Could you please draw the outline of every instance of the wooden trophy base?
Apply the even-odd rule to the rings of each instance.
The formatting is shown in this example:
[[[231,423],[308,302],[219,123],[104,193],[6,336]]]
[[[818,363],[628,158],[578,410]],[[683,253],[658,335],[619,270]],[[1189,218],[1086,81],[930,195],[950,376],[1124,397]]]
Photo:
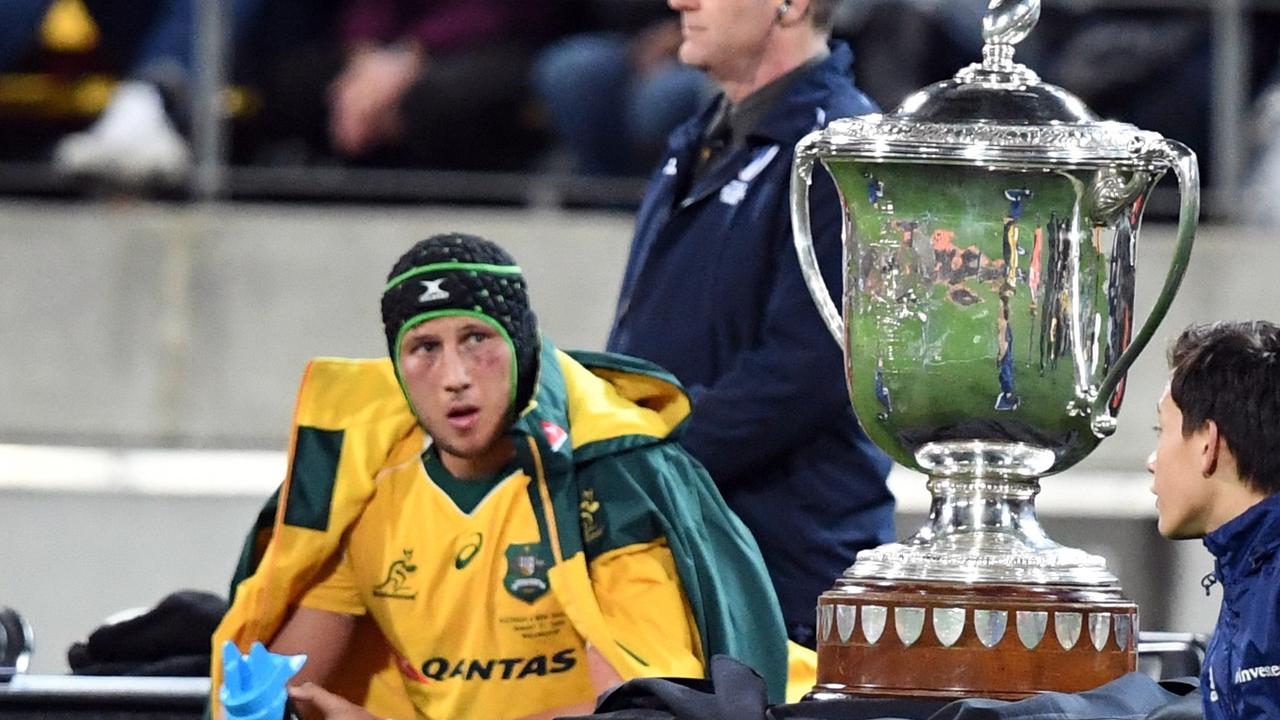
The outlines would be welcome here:
[[[1041,691],[1081,692],[1096,687],[1136,669],[1138,617],[1136,604],[1123,597],[1118,586],[1089,587],[1056,585],[982,584],[842,578],[835,587],[820,597],[818,607],[818,684],[809,697],[816,699],[841,696],[1020,699]]]

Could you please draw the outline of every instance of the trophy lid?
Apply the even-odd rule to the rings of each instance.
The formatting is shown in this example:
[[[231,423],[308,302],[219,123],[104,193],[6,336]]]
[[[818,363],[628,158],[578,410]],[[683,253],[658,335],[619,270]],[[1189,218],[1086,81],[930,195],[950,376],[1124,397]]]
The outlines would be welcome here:
[[[850,156],[868,160],[944,162],[971,164],[1012,164],[1024,166],[1075,165],[1134,159],[1161,136],[1121,122],[1102,121],[1074,94],[1041,80],[1035,72],[1013,60],[1015,45],[1027,37],[1040,17],[1040,0],[990,0],[983,22],[983,61],[963,69],[952,78],[929,86],[907,97],[893,113],[866,115],[834,121],[807,145],[821,157]]]

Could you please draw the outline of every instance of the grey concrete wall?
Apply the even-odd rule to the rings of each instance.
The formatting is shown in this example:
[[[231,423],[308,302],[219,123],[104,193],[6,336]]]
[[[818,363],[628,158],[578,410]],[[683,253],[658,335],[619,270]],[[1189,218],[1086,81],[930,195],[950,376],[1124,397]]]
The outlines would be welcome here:
[[[385,352],[376,303],[386,271],[410,242],[434,232],[459,229],[487,235],[507,246],[525,267],[544,328],[561,346],[599,348],[605,337],[630,235],[629,215],[488,209],[386,208],[225,205],[203,208],[125,204],[0,204],[0,441],[106,445],[283,448],[297,380],[306,360],[313,355],[373,355]],[[41,640],[35,669],[59,671],[66,645],[88,633],[105,615],[125,607],[150,604],[179,586],[222,591],[236,549],[259,500],[252,497],[173,497],[106,493],[44,493],[25,490],[0,492],[0,600],[33,614]],[[1073,473],[1139,469],[1152,443],[1153,406],[1166,378],[1163,350],[1170,336],[1191,320],[1280,316],[1280,284],[1272,277],[1280,262],[1280,246],[1260,232],[1234,227],[1205,227],[1182,291],[1153,345],[1133,368],[1119,432],[1078,468],[1045,483],[1071,483]],[[1204,599],[1197,580],[1210,567],[1198,542],[1168,547],[1140,519],[1135,529],[1118,531],[1089,549],[1112,548],[1121,578],[1174,629],[1207,630],[1217,609],[1217,597]],[[1171,253],[1172,227],[1148,226],[1142,234],[1138,291],[1140,309],[1149,307]],[[1089,538],[1089,520],[1072,530],[1067,519],[1054,521],[1066,533]],[[1173,567],[1166,573],[1147,572],[1145,557],[1153,567]]]

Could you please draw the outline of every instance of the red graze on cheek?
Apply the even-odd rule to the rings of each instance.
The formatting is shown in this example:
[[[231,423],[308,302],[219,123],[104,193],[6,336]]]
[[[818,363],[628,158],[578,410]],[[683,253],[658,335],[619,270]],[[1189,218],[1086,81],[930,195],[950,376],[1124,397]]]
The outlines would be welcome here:
[[[479,349],[473,354],[473,361],[476,368],[491,371],[497,370],[503,363],[506,355],[505,348],[495,343],[487,343],[486,346]]]

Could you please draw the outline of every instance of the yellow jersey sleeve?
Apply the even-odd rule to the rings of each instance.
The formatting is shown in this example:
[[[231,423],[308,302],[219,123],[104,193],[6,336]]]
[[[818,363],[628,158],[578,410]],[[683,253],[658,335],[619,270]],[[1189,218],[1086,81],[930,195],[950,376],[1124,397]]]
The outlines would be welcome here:
[[[304,592],[298,603],[302,607],[355,616],[364,616],[367,610],[356,583],[349,556],[344,543],[339,552],[327,562],[321,571],[316,582]]]
[[[699,637],[691,609],[681,587],[674,559],[664,538],[653,542],[632,544],[601,554],[590,563],[589,572],[601,612],[616,642],[643,667],[648,676],[702,678],[704,674]]]

